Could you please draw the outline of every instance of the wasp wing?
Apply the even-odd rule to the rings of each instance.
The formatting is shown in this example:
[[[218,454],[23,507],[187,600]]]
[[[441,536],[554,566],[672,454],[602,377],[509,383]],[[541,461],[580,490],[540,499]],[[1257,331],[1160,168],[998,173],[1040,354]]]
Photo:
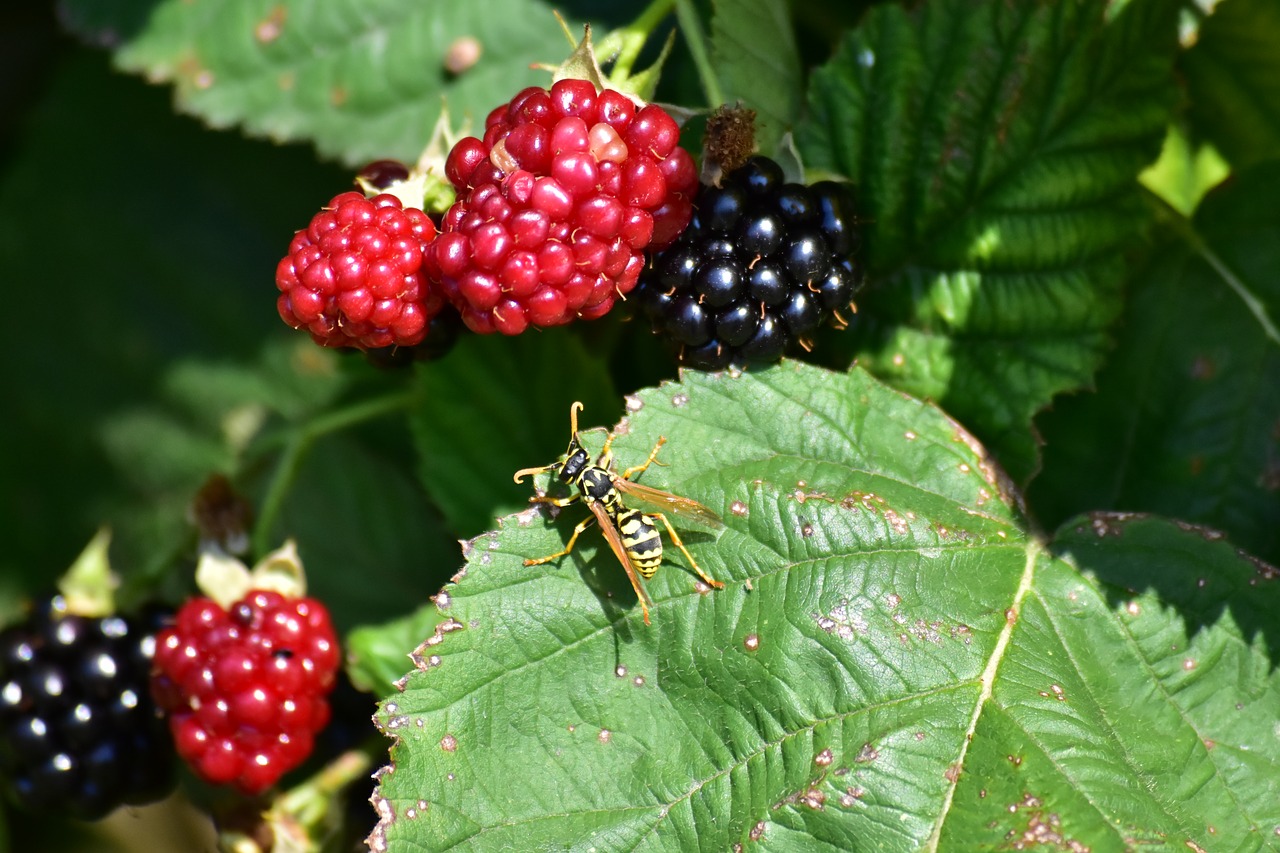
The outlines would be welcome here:
[[[596,501],[589,501],[588,505],[595,517],[604,536],[615,556],[621,564],[631,583],[641,605],[645,624],[650,624],[648,610],[654,603],[642,585],[637,572],[629,557],[616,525],[602,504]]]
[[[615,487],[621,492],[669,512],[681,518],[712,528],[720,528],[725,525],[719,515],[707,507],[691,499],[616,476],[613,481]]]

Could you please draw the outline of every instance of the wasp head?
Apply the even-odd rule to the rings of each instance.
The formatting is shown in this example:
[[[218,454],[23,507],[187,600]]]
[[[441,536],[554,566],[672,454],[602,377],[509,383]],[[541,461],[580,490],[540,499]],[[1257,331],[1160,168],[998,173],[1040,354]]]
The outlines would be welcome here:
[[[560,463],[558,476],[561,481],[567,484],[572,484],[590,463],[590,456],[581,443],[576,433],[572,436],[564,461]]]

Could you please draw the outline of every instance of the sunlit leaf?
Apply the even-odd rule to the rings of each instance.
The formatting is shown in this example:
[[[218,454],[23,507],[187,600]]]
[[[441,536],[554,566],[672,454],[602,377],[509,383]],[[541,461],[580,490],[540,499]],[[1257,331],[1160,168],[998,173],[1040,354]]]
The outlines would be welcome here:
[[[1019,482],[1035,470],[1038,450],[1030,419],[1058,393],[1087,385],[1107,349],[1107,330],[1119,311],[1126,250],[1148,223],[1136,176],[1158,154],[1175,96],[1170,71],[1176,40],[1176,4],[1158,0],[1135,0],[1117,7],[1100,2],[1040,4],[944,0],[911,6],[879,5],[843,41],[835,57],[814,75],[809,94],[810,114],[797,136],[807,167],[845,175],[859,187],[866,224],[866,249],[874,285],[859,299],[855,335],[842,336],[862,365],[910,392],[935,400],[977,433]]]

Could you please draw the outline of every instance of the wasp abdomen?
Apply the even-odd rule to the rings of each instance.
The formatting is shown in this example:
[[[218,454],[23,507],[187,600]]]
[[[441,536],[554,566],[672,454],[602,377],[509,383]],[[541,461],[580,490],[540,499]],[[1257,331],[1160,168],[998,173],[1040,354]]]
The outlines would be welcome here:
[[[652,578],[662,562],[663,548],[660,534],[650,518],[638,510],[627,509],[615,514],[615,522],[619,530],[624,546],[636,569],[646,579]]]

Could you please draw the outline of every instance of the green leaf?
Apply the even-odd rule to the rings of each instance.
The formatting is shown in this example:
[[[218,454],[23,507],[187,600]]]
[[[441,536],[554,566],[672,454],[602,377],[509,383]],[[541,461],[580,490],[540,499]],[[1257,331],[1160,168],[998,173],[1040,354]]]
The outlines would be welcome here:
[[[652,482],[723,512],[725,531],[684,535],[703,568],[728,584],[721,592],[697,586],[678,556],[652,581],[653,625],[644,627],[616,563],[594,534],[558,564],[529,568],[521,561],[557,550],[582,510],[556,518],[532,508],[470,544],[466,571],[438,600],[447,619],[417,656],[418,670],[382,706],[378,722],[396,741],[374,800],[382,817],[371,849],[560,849],[574,842],[609,850],[722,850],[753,840],[770,850],[988,849],[1054,832],[1066,849],[1125,850],[1136,839],[1167,847],[1233,848],[1263,842],[1280,819],[1280,747],[1272,731],[1280,703],[1275,657],[1280,573],[1205,530],[1137,516],[1094,515],[1067,526],[1050,549],[1028,535],[1017,504],[978,445],[941,412],[882,386],[857,367],[845,376],[786,362],[760,373],[698,375],[637,394],[614,445],[621,467],[640,461],[660,433],[669,439]]]
[[[1276,654],[1280,640],[1273,614],[1280,601],[1276,569],[1238,551],[1213,531],[1141,516],[1100,513],[1075,520],[1061,530],[1052,545],[1062,561],[1039,555],[1032,588],[1017,612],[1018,622],[978,721],[941,840],[941,849],[999,849],[1015,838],[1030,845],[1050,833],[1067,849],[1119,850],[1151,846],[1157,849],[1261,848],[1273,843],[1280,815],[1280,779],[1274,726],[1280,699]]]
[[[458,567],[458,545],[398,456],[384,455],[344,435],[334,435],[318,441],[308,454],[285,503],[272,541],[278,543],[291,536],[296,539],[306,568],[309,594],[328,602],[336,625],[340,631],[387,619],[424,603]]]
[[[1280,189],[1280,162],[1242,172],[1236,181],[1207,196],[1191,223],[1170,214],[1171,225],[1148,270],[1136,281],[1120,345],[1098,378],[1098,392],[1062,400],[1039,420],[1047,445],[1044,470],[1029,490],[1033,508],[1049,524],[1090,508],[1156,512],[1220,528],[1252,552],[1272,561],[1280,560],[1280,431],[1280,337],[1275,330],[1280,317],[1280,217],[1273,202]]]
[[[514,511],[528,502],[528,487],[514,484],[511,476],[519,469],[553,462],[568,442],[568,411],[573,400],[582,401],[592,419],[618,416],[617,393],[600,359],[591,355],[577,336],[562,328],[513,338],[466,335],[446,358],[420,368],[418,376],[419,403],[410,415],[422,481],[454,529],[468,536],[490,528],[497,516]]]
[[[126,546],[128,538],[120,527],[122,481],[96,440],[105,421],[126,410],[156,408],[156,390],[169,368],[191,358],[251,363],[268,339],[304,337],[287,329],[274,314],[272,272],[293,234],[342,177],[335,169],[318,167],[311,152],[251,142],[232,134],[211,134],[186,118],[173,115],[167,93],[110,70],[105,54],[69,48],[38,55],[46,75],[14,89],[31,97],[30,109],[11,111],[12,128],[0,167],[0,260],[12,317],[46,317],[50,322],[14,322],[7,339],[11,352],[40,354],[5,371],[7,452],[0,454],[0,531],[6,544],[0,572],[35,591],[44,587],[104,520],[117,530],[116,546]],[[48,314],[50,286],[19,286],[19,282],[54,282],[59,296],[56,318]],[[133,550],[145,558],[167,553],[154,539]],[[124,559],[118,564],[127,580],[135,565]],[[297,192],[262,192],[265,186],[292,187]]]
[[[1280,7],[1271,0],[1222,0],[1200,27],[1195,45],[1181,56],[1179,64],[1190,100],[1189,119],[1199,136],[1215,144],[1236,168],[1280,156],[1280,54],[1275,49],[1280,40]]]
[[[71,27],[92,37],[112,31],[119,41],[115,60],[120,67],[175,86],[178,105],[216,127],[240,126],[250,133],[280,141],[313,140],[320,152],[351,165],[388,157],[414,162],[423,151],[445,98],[455,120],[467,115],[479,124],[492,107],[508,100],[525,85],[547,85],[547,75],[530,67],[532,63],[554,61],[570,52],[550,7],[535,0],[491,0],[485,3],[406,3],[395,0],[239,0],[212,4],[159,0],[144,19],[135,6],[109,19],[92,3],[69,0],[64,16]],[[475,64],[456,76],[445,69],[445,60],[452,44],[464,36],[478,40],[482,53]]]
[[[436,627],[444,618],[433,604],[428,604],[403,617],[382,624],[361,626],[348,635],[344,644],[347,672],[352,682],[358,689],[378,695],[387,695],[394,689],[394,685],[412,666],[410,657],[405,649],[415,649],[432,636]]]
[[[1014,613],[1036,593],[1038,574],[1073,577],[1087,598],[1092,589],[1027,538],[1016,504],[977,443],[939,411],[880,385],[858,368],[844,376],[794,363],[742,375],[685,374],[685,380],[637,394],[614,446],[621,467],[641,461],[660,433],[670,441],[643,481],[699,500],[722,513],[728,528],[721,534],[687,532],[684,537],[705,570],[728,584],[719,593],[697,585],[678,556],[653,581],[653,626],[644,627],[616,563],[594,534],[557,565],[525,567],[521,560],[557,551],[581,510],[555,520],[532,507],[470,545],[465,573],[438,600],[448,618],[423,650],[403,692],[385,702],[378,721],[398,741],[375,798],[383,818],[371,849],[552,849],[577,839],[611,849],[727,849],[758,836],[773,849],[915,848],[947,828],[947,807],[975,720],[985,720],[991,682],[1016,642]],[[1007,827],[1006,803],[988,799],[973,815]],[[1069,675],[1074,662],[1064,656],[1051,665],[1043,689]],[[1052,607],[1077,607],[1061,596]]]
[[[978,434],[1019,482],[1036,469],[1037,447],[1030,419],[1058,393],[1088,384],[1106,349],[1106,330],[1117,314],[1126,266],[1122,253],[1141,233],[1148,220],[1135,177],[1157,155],[1175,94],[1169,70],[1176,45],[1176,2],[1135,0],[1117,7],[1099,0],[1066,4],[943,1],[912,6],[878,5],[811,80],[809,116],[796,135],[808,168],[846,175],[858,185],[867,219],[866,256],[874,286],[859,299],[855,334],[841,338],[861,364],[912,393],[935,400]]]
[[[211,472],[231,470],[233,458],[229,450],[218,437],[199,433],[164,409],[145,409],[126,412],[111,418],[103,427],[102,436],[105,451],[123,476],[139,492],[153,495],[167,491],[189,489],[190,496],[194,496],[195,489]]]
[[[796,95],[802,88],[801,64],[791,20],[789,6],[786,0],[716,0],[710,30],[713,66],[727,103],[731,105],[739,100],[757,113],[757,144],[762,153],[773,155],[782,136],[793,128],[803,105]]]
[[[1159,159],[1142,173],[1140,179],[1145,186],[1185,216],[1191,215],[1206,192],[1229,176],[1230,168],[1215,148],[1206,144],[1196,145],[1189,139],[1185,130],[1177,123],[1169,128]]]

